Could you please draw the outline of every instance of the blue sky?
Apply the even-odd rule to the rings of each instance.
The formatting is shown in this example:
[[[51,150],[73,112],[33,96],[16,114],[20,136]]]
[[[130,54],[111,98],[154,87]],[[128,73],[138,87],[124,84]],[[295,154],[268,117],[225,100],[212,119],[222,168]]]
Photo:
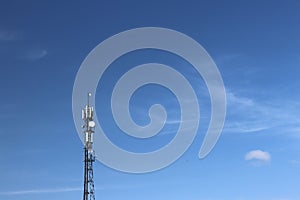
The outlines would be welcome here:
[[[170,28],[184,33],[198,41],[208,52],[216,63],[222,75],[227,94],[227,115],[224,130],[214,150],[203,160],[198,159],[198,154],[210,116],[209,103],[205,86],[201,78],[192,81],[200,99],[201,115],[200,127],[196,139],[186,153],[174,164],[162,170],[146,174],[129,174],[116,171],[105,166],[98,161],[94,164],[96,192],[96,199],[134,199],[213,200],[294,200],[300,199],[299,185],[300,181],[300,106],[299,83],[300,65],[299,15],[300,2],[292,0],[282,1],[155,1],[76,1],[72,2],[50,1],[1,1],[0,12],[0,123],[0,199],[12,200],[59,199],[82,199],[83,173],[82,144],[76,132],[72,115],[72,90],[76,74],[83,60],[93,48],[108,37],[131,28],[151,26]],[[107,129],[112,134],[107,136],[117,144],[132,151],[143,151],[152,150],[169,141],[172,137],[172,133],[142,144],[138,141],[132,141],[120,135],[109,120],[112,114],[105,114]],[[153,61],[162,62],[173,66],[189,76],[189,69],[182,60],[160,52],[149,52],[145,51],[119,58],[128,64]],[[146,106],[160,99],[167,104],[166,108],[176,109],[179,105],[166,103],[174,96],[161,88],[151,87],[148,91],[158,91],[157,95],[149,96],[147,89],[139,91],[131,104],[144,105],[140,102],[146,99]],[[147,122],[145,111],[148,107],[142,107],[140,112],[133,112],[132,116],[141,124]],[[101,91],[108,96],[110,86],[108,81],[107,88],[98,88],[96,102],[101,110]],[[113,81],[121,71],[107,75],[106,79]],[[167,127],[165,131],[171,130],[175,127]]]

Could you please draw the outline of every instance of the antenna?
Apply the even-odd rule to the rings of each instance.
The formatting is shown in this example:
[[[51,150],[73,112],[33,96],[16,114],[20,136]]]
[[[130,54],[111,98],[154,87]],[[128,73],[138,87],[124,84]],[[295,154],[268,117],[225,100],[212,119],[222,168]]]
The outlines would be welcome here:
[[[93,94],[89,93],[87,95],[87,104],[83,110],[82,108],[82,118],[84,123],[83,127],[84,139],[84,185],[83,200],[95,200],[94,182],[93,179],[93,163],[95,160],[95,154],[93,148],[93,136],[95,127],[95,123],[93,119],[94,115],[94,109],[90,104],[90,98]]]
[[[90,103],[90,98],[92,95],[93,94],[89,93],[87,95],[87,104],[89,107]]]

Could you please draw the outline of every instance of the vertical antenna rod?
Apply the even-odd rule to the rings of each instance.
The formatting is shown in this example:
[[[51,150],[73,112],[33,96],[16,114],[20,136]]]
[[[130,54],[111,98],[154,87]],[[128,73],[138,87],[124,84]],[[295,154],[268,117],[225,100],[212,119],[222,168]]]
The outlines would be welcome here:
[[[95,160],[95,154],[93,148],[93,137],[95,125],[95,123],[93,119],[94,115],[94,109],[90,104],[89,100],[90,102],[91,93],[88,93],[87,98],[87,104],[83,110],[82,108],[82,118],[84,123],[83,127],[84,139],[84,185],[83,200],[95,200],[94,182],[93,179],[93,163]]]
[[[88,93],[87,96],[87,106],[91,105],[89,103],[89,102],[91,94],[92,93]]]

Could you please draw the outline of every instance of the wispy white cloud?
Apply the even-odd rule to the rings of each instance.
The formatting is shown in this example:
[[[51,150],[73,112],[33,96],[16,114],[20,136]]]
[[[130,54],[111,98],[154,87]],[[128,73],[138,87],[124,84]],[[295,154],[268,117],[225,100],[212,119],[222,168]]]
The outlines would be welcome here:
[[[300,114],[296,111],[300,109],[300,105],[298,102],[286,101],[283,100],[279,102],[271,101],[266,102],[258,101],[252,98],[241,96],[229,91],[227,94],[227,103],[228,107],[227,112],[227,121],[225,125],[224,132],[229,133],[247,133],[263,131],[268,130],[274,130],[276,127],[276,133],[279,133],[279,131],[284,134],[295,135],[297,134],[300,135]]]
[[[293,165],[299,165],[300,167],[300,160],[289,160],[289,163]]]
[[[17,51],[19,54],[18,58],[21,59],[29,60],[33,61],[38,60],[48,55],[48,51],[46,49],[42,48],[33,48],[25,47],[21,44],[23,43],[19,43],[19,48]],[[8,42],[17,41],[21,39],[23,39],[22,35],[19,31],[5,30],[1,30],[0,28],[0,42]],[[14,48],[14,52],[16,52],[16,48],[15,50]],[[24,49],[22,50],[20,52],[20,49]],[[7,51],[7,49],[4,50]],[[13,48],[15,47],[10,47]]]
[[[249,133],[260,132],[268,130],[272,130],[272,134],[283,134],[300,138],[300,113],[298,112],[300,109],[300,103],[289,99],[274,99],[272,98],[263,100],[258,98],[261,96],[256,96],[254,91],[250,91],[246,88],[240,88],[239,91],[233,90],[226,88],[227,92],[227,118],[223,133]],[[258,73],[262,73],[262,68],[255,66],[248,66],[252,64],[245,65],[245,60],[248,60],[247,56],[240,53],[226,53],[228,54],[223,54],[216,57],[216,61],[220,66],[232,69],[235,69],[226,71],[225,76],[229,77],[234,76],[245,77],[245,81],[249,81],[246,77],[251,77]],[[239,62],[240,58],[243,62]]]
[[[34,61],[37,60],[44,58],[47,54],[48,56],[48,51],[45,49],[32,49],[34,50],[29,50],[22,55],[21,58],[28,60]]]
[[[271,161],[271,156],[268,152],[260,150],[253,150],[246,153],[245,158],[246,161],[257,161],[253,164],[257,164],[268,163]]]
[[[221,54],[215,57],[216,62],[218,62],[220,64],[231,62],[243,57],[244,55],[240,53],[229,53],[225,54]]]
[[[261,110],[261,106],[257,104],[254,100],[248,97],[240,96],[230,91],[227,91],[227,107],[228,105],[227,114],[227,121],[224,128],[224,132],[229,133],[248,133],[262,131],[270,128],[270,124],[266,123],[267,118]]]
[[[17,195],[34,194],[41,194],[54,193],[69,192],[76,191],[80,191],[83,189],[80,187],[66,187],[64,188],[45,189],[41,189],[23,190],[10,191],[4,192],[0,192],[0,195]]]
[[[20,190],[0,192],[0,196],[12,196],[17,195],[38,194],[42,194],[61,193],[67,192],[82,191],[82,187],[62,187],[60,188],[56,188],[38,189]],[[135,189],[133,190],[140,188],[151,187],[157,183],[155,182],[147,182],[149,183],[139,184],[121,184],[105,185],[98,187],[95,188],[96,192],[98,190],[124,190]],[[169,185],[174,184],[178,185],[179,183],[173,180],[174,181],[165,181],[160,183],[163,184]]]
[[[13,41],[19,38],[19,34],[15,31],[4,30],[0,30],[0,42],[6,42]]]
[[[250,107],[255,105],[254,104],[253,99],[245,97],[242,97],[238,96],[232,92],[227,92],[227,103],[230,104],[234,105]]]
[[[270,127],[263,125],[260,126],[259,124],[247,123],[233,123],[231,124],[226,126],[224,129],[225,132],[236,133],[252,133],[266,130],[270,128]]]

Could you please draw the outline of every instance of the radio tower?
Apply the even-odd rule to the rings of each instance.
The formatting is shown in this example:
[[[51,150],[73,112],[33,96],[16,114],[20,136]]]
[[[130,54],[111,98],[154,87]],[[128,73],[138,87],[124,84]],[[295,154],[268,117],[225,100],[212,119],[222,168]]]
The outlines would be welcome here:
[[[88,93],[87,100],[87,104],[83,110],[82,108],[82,118],[84,122],[83,128],[84,138],[84,185],[83,200],[95,200],[94,182],[93,177],[93,163],[95,160],[95,154],[92,146],[93,142],[93,137],[95,125],[95,123],[93,119],[94,112],[94,108],[93,107],[89,105],[89,99],[92,93]]]

